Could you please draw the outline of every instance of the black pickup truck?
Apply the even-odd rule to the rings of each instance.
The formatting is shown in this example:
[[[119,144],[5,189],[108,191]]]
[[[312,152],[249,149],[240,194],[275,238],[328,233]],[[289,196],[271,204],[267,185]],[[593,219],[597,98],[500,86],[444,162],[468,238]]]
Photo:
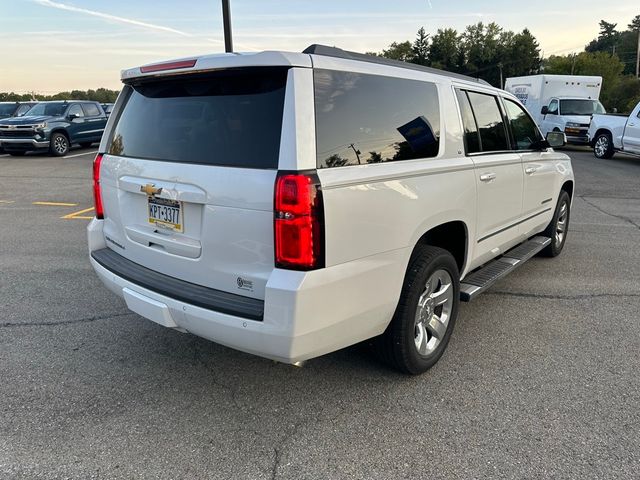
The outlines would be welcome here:
[[[99,142],[107,122],[107,118],[100,104],[92,101],[53,101],[51,102],[41,102],[32,107],[25,116],[0,120],[0,147],[10,154],[16,156],[24,155],[27,151],[40,150],[48,150],[52,156],[63,156],[67,154],[72,144],[78,144],[87,147],[95,142]]]

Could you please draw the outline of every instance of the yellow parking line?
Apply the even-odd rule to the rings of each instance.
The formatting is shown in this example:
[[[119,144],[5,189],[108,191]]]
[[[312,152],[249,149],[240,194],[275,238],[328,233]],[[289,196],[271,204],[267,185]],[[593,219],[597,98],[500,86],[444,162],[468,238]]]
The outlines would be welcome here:
[[[15,203],[15,201],[5,200],[0,200],[0,204],[10,204]]]
[[[74,203],[54,202],[43,202],[37,201],[39,202],[34,202],[31,204],[35,205],[52,206],[69,206],[69,207],[78,205],[78,203]]]
[[[59,218],[66,219],[93,219],[93,217],[91,216],[82,216],[81,214],[94,210],[94,206],[86,209],[75,212],[64,216]]]

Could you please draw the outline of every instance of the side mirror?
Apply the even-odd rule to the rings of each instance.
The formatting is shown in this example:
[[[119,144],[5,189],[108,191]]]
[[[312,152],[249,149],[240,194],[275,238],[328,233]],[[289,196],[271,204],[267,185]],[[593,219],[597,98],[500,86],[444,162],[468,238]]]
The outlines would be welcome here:
[[[69,120],[73,120],[80,117],[80,115],[76,113],[72,113],[68,115]]]
[[[543,106],[541,110],[541,114],[545,115],[548,114],[548,106]]]
[[[546,135],[546,140],[550,147],[554,148],[559,147],[565,146],[567,142],[565,132],[548,132]]]

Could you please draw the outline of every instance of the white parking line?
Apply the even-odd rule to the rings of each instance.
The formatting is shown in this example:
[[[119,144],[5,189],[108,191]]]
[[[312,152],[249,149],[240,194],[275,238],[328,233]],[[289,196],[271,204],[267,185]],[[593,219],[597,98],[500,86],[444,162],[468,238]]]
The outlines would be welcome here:
[[[68,155],[63,158],[71,158],[83,156],[97,153],[98,152],[97,150],[95,151],[87,152],[79,154],[72,155]]]

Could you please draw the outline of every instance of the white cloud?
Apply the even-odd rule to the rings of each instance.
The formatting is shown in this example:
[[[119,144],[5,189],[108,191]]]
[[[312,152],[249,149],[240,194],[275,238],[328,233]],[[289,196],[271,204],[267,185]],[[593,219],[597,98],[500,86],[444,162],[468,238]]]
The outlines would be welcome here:
[[[50,0],[32,0],[36,3],[43,6],[78,13],[80,13],[97,17],[110,21],[132,25],[147,29],[175,34],[187,37],[193,36],[192,34],[172,28],[140,21],[117,16],[87,9],[77,7],[55,2]]]

